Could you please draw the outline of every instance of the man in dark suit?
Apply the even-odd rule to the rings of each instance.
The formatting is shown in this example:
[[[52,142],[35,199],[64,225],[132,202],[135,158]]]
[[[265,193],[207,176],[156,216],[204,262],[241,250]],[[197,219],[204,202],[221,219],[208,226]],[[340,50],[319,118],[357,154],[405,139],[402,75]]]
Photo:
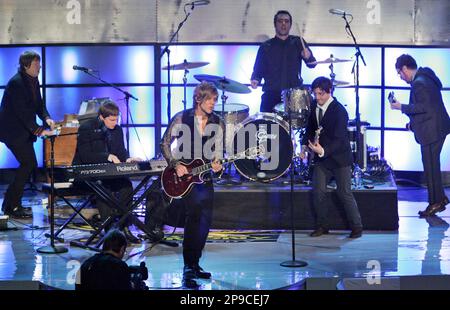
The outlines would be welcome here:
[[[316,229],[309,235],[312,237],[320,236],[329,232],[327,220],[328,210],[328,205],[326,200],[327,188],[327,184],[331,177],[335,177],[337,188],[337,194],[344,207],[351,229],[350,238],[358,238],[362,236],[363,229],[358,207],[351,191],[351,173],[352,157],[350,143],[347,130],[348,116],[346,109],[331,95],[332,84],[330,79],[323,77],[317,77],[312,84],[312,88],[315,99],[311,108],[311,112],[305,134],[302,141],[302,147],[301,158],[305,158],[308,147],[315,155],[316,164],[314,168],[312,184],[313,188],[313,204],[316,215]],[[317,134],[320,127],[320,135],[317,140],[316,132]]]
[[[3,199],[2,209],[4,213],[16,218],[22,218],[31,217],[31,210],[24,208],[21,202],[24,190],[24,187],[32,172],[37,166],[36,155],[33,146],[38,137],[52,135],[55,123],[50,117],[45,104],[42,100],[38,78],[40,67],[40,57],[37,53],[30,51],[26,51],[20,55],[18,73],[13,76],[9,81],[6,87],[2,100],[0,110],[0,141],[4,143],[11,151],[19,163],[19,168],[18,168],[13,181],[8,187]],[[45,126],[49,126],[52,130],[48,130],[36,123],[36,115],[44,122]]]
[[[84,164],[115,163],[141,161],[139,158],[129,158],[128,153],[125,148],[122,128],[118,125],[119,109],[117,105],[111,101],[105,101],[99,109],[98,113],[98,117],[89,119],[81,124],[78,133],[77,146],[73,161],[74,165]],[[101,219],[105,220],[119,211],[119,216],[127,210],[125,208],[131,199],[131,195],[133,191],[132,182],[127,178],[116,178],[112,179],[105,179],[101,181],[103,185],[111,191],[119,196],[120,204],[125,209],[121,210],[114,210],[104,201],[98,196],[96,200],[96,205],[99,211]],[[123,231],[130,242],[135,243],[139,241],[129,230],[127,225]]]
[[[302,60],[304,60],[307,66],[311,69],[317,65],[312,63],[316,60],[304,39],[298,36],[289,35],[292,24],[292,16],[288,11],[282,10],[276,13],[274,17],[275,37],[268,40],[261,44],[257,54],[251,79],[251,87],[255,90],[264,78],[263,92],[260,110],[262,112],[273,112],[273,108],[281,101],[281,90],[303,86],[303,81],[300,76],[301,72]]]
[[[442,84],[431,68],[423,67],[418,68],[415,59],[406,53],[397,58],[395,66],[400,78],[411,85],[409,104],[402,104],[396,100],[391,104],[391,108],[395,110],[400,110],[410,118],[410,122],[406,127],[414,132],[415,140],[420,144],[424,170],[428,191],[428,200],[429,204],[425,210],[419,212],[420,217],[432,216],[445,210],[445,205],[449,203],[449,199],[445,195],[442,180],[440,166],[440,153],[444,144],[446,137],[450,132],[450,119],[444,105],[441,92]]]

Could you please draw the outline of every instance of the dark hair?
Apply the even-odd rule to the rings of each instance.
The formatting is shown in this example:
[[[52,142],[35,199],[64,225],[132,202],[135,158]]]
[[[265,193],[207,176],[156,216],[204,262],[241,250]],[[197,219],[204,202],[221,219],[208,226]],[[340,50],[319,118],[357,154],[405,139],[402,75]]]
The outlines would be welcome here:
[[[119,253],[121,249],[123,246],[127,247],[127,240],[124,234],[124,233],[119,230],[115,229],[112,229],[106,234],[103,245],[103,251],[107,251],[111,250],[117,253]]]
[[[413,69],[413,70],[417,69],[417,64],[414,58],[411,56],[407,54],[403,54],[397,58],[396,63],[395,65],[396,69],[402,69],[404,65],[405,66],[409,69]]]
[[[112,101],[111,100],[107,100],[101,105],[98,111],[98,112],[99,117],[100,115],[104,118],[111,116],[118,116],[119,114],[119,109],[117,105]]]
[[[25,72],[27,67],[29,67],[31,64],[33,60],[39,60],[39,62],[41,58],[40,55],[33,51],[26,51],[22,53],[19,58],[19,71],[21,72]]]
[[[197,85],[194,91],[193,96],[194,108],[197,106],[199,102],[202,102],[207,99],[214,97],[218,97],[218,92],[216,87],[211,83],[204,81],[201,82],[201,83]]]
[[[317,78],[313,81],[311,86],[312,90],[319,88],[327,93],[330,93],[332,88],[332,84],[331,80],[325,77],[322,76]]]
[[[288,11],[284,10],[279,10],[274,16],[274,25],[276,25],[276,20],[277,22],[278,15],[285,14],[283,15],[288,15],[290,20],[290,24],[292,24],[292,17],[290,13]]]

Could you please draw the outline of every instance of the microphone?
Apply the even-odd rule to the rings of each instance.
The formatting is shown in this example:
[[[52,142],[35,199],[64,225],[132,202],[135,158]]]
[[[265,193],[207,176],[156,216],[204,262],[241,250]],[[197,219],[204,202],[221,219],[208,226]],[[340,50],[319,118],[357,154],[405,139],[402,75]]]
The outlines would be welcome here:
[[[330,9],[329,12],[334,15],[344,16],[348,15],[352,15],[344,11],[339,9]]]
[[[95,70],[85,67],[74,65],[73,68],[73,70],[78,70],[86,72],[95,72]]]
[[[210,0],[198,0],[194,1],[190,3],[186,4],[188,5],[197,6],[203,5],[207,5],[210,4]]]

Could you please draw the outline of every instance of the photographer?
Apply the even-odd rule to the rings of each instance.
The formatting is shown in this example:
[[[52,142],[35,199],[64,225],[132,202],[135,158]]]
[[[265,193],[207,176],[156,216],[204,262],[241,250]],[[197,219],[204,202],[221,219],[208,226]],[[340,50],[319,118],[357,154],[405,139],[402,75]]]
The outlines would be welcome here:
[[[130,270],[127,264],[122,260],[126,252],[127,242],[125,235],[121,231],[113,229],[107,233],[103,246],[103,251],[91,257],[82,264],[77,279],[76,290],[132,290]]]

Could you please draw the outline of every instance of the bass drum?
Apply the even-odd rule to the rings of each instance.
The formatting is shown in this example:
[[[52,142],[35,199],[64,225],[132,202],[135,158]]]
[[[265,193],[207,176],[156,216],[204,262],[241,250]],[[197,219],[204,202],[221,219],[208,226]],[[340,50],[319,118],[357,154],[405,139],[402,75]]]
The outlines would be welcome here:
[[[293,145],[288,128],[288,124],[284,121],[282,117],[273,113],[257,113],[243,121],[236,129],[233,138],[233,145],[235,154],[241,153],[248,149],[256,147],[259,151],[256,157],[243,159],[239,159],[234,162],[236,169],[241,175],[251,180],[262,182],[270,182],[280,177],[288,170],[292,160],[293,154]]]

